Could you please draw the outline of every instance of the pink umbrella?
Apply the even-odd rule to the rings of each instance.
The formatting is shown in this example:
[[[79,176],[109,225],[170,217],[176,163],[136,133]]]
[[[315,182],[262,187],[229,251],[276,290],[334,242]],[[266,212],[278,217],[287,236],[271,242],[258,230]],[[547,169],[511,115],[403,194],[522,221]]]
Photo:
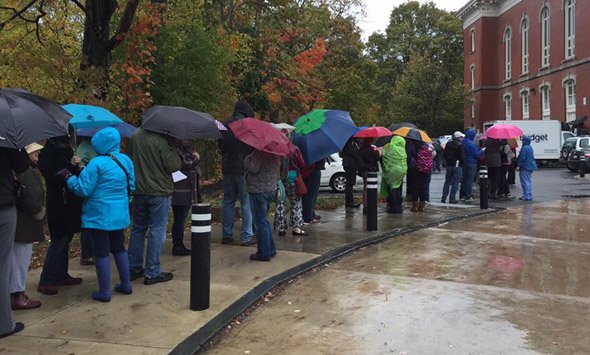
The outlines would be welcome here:
[[[482,138],[483,139],[489,138],[496,139],[509,139],[516,138],[522,136],[524,132],[520,128],[513,125],[507,124],[499,124],[491,127],[486,131]]]
[[[230,123],[229,125],[235,137],[246,144],[260,151],[280,156],[285,156],[295,151],[295,148],[287,137],[281,132],[268,123],[254,118],[244,118]]]
[[[392,132],[388,129],[384,127],[369,127],[361,129],[358,133],[357,133],[353,136],[356,138],[376,138],[390,136],[392,135]]]

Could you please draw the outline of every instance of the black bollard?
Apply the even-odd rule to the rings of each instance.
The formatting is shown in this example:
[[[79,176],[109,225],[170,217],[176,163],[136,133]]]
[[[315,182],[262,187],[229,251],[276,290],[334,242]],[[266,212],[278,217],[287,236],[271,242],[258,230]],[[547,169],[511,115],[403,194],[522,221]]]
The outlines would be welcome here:
[[[584,155],[580,156],[580,163],[579,168],[580,178],[584,178],[585,177],[586,169],[586,157],[587,156]]]
[[[481,166],[479,172],[480,194],[480,209],[488,209],[489,205],[489,189],[488,170],[487,166]]]
[[[377,196],[378,186],[378,172],[367,172],[367,231],[376,231],[378,228],[378,219],[377,212],[378,200]]]
[[[210,300],[210,254],[211,244],[210,240],[211,232],[211,208],[210,204],[195,204],[192,206],[191,247],[191,262],[190,285],[190,309],[194,311],[205,310],[209,308]]]

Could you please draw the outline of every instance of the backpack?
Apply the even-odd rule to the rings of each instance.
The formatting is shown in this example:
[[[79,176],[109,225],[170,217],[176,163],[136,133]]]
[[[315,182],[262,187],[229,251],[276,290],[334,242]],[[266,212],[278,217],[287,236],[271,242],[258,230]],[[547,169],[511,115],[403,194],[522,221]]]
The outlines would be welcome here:
[[[423,173],[431,173],[433,168],[433,163],[432,154],[428,146],[425,144],[419,148],[417,155],[417,168],[418,172]]]

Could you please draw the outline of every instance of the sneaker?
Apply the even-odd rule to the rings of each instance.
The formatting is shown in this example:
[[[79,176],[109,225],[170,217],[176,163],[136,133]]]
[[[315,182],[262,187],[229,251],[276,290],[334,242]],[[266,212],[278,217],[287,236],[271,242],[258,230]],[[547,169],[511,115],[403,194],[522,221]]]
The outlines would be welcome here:
[[[441,199],[441,203],[446,203],[446,199]]]
[[[191,255],[191,250],[187,248],[183,245],[179,246],[177,246],[172,248],[172,255],[175,256],[187,256]]]
[[[473,197],[468,197],[463,200],[466,202],[470,202],[475,200],[475,198]]]
[[[241,246],[251,246],[256,244],[256,242],[254,238],[253,238],[248,241],[241,242]]]
[[[169,281],[173,279],[173,274],[169,272],[161,272],[158,276],[152,277],[145,277],[144,280],[144,285],[152,285]]]
[[[227,237],[223,237],[221,241],[221,244],[229,244],[233,243],[233,238]]]
[[[132,270],[131,268],[130,273],[130,280],[133,281],[139,278],[144,277],[145,273],[145,272],[143,269],[139,270]]]
[[[250,260],[257,261],[263,261],[267,262],[271,260],[271,258],[263,258],[257,253],[250,255]]]
[[[82,266],[86,266],[95,265],[94,257],[90,256],[88,257],[81,257],[80,262],[80,263]]]
[[[452,204],[458,204],[458,201],[456,200],[450,200],[449,203]]]
[[[20,332],[24,329],[24,324],[20,322],[15,322],[15,325],[12,331],[8,333],[2,334],[1,333],[0,338],[2,338],[10,336]]]

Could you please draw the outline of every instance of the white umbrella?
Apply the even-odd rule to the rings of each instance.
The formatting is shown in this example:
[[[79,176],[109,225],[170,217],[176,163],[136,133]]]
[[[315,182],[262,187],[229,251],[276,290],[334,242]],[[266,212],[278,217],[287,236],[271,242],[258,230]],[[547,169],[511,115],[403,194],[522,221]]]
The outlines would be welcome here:
[[[287,130],[290,132],[294,130],[295,128],[295,127],[286,123],[271,123],[272,126],[277,129],[280,130],[286,129]]]

